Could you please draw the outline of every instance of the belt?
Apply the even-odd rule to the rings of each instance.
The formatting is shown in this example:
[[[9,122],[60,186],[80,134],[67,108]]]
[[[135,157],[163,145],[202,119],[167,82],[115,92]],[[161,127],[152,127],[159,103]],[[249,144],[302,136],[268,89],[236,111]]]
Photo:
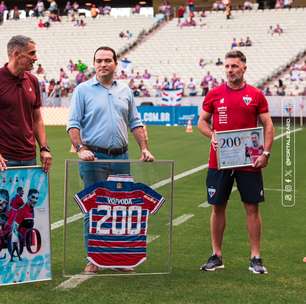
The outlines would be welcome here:
[[[108,155],[112,155],[114,156],[123,154],[128,151],[128,146],[125,146],[121,148],[105,148],[94,146],[86,145],[91,151],[96,152],[100,152]]]

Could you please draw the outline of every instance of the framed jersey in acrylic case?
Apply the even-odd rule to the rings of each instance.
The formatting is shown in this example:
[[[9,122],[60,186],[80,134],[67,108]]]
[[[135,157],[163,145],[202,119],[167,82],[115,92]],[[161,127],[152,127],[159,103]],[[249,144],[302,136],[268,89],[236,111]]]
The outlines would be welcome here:
[[[218,147],[216,152],[217,156],[218,165],[218,169],[226,169],[244,167],[251,166],[256,160],[264,151],[264,142],[263,127],[256,127],[258,128],[253,128],[234,130],[215,132],[216,138],[218,143]]]
[[[40,166],[33,166],[29,167],[10,167],[5,171],[0,171],[0,285],[25,283],[38,281],[51,280],[51,259],[49,197],[49,181],[48,174],[44,173]]]
[[[79,174],[80,165],[84,162],[77,160],[66,160],[64,235],[64,276],[70,276],[82,273],[86,263],[90,262],[100,269],[97,274],[103,276],[129,274],[137,275],[152,274],[166,274],[171,272],[173,183],[174,161],[155,161],[151,163],[135,160],[108,160],[91,162],[93,166],[97,166],[101,172],[105,169],[106,174],[93,184],[85,188]],[[84,217],[88,217],[88,240],[84,235]],[[124,174],[120,174],[117,168],[129,168]]]

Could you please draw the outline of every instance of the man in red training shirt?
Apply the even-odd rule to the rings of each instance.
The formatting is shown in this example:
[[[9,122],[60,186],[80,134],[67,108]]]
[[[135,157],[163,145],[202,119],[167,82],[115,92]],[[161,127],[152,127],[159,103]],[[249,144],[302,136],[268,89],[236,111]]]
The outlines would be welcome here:
[[[213,253],[206,263],[200,267],[202,271],[214,271],[218,269],[224,268],[222,257],[222,244],[225,227],[227,203],[235,180],[243,203],[246,211],[248,233],[250,244],[251,256],[249,270],[257,274],[267,273],[260,256],[261,218],[259,210],[259,203],[264,200],[263,182],[262,178],[261,169],[267,166],[273,141],[274,130],[272,121],[269,113],[267,101],[261,91],[247,84],[244,79],[244,74],[247,68],[245,55],[240,50],[234,50],[227,53],[225,57],[225,69],[227,82],[211,90],[204,99],[202,110],[199,119],[198,126],[201,133],[211,139],[208,174],[206,179],[208,203],[212,205],[211,220],[211,238]],[[264,129],[264,152],[257,158],[252,167],[222,170],[217,169],[216,149],[218,148],[214,133],[216,131],[222,131],[257,127],[258,118],[261,122]]]

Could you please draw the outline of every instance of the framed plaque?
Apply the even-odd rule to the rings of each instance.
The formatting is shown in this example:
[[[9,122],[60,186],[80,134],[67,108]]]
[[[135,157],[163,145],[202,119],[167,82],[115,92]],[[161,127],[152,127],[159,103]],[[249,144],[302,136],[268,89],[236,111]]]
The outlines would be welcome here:
[[[216,139],[218,143],[217,154],[218,169],[225,169],[241,167],[252,166],[256,159],[263,153],[264,149],[264,144],[263,127],[256,127],[258,128],[253,128],[234,130],[215,132]]]

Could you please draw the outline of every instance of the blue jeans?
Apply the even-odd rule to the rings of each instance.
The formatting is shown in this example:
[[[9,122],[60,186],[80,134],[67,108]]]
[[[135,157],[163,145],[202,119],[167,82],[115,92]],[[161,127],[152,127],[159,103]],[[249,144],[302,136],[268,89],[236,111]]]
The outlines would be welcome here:
[[[33,166],[37,164],[36,161],[36,159],[31,159],[33,160],[8,160],[6,164],[7,164],[8,167],[12,167],[17,166],[15,167],[26,166]]]
[[[96,183],[100,181],[105,181],[109,175],[124,174],[130,174],[130,163],[107,163],[83,162],[79,164],[79,170],[80,176],[83,181],[85,188]],[[111,156],[103,153],[98,152],[94,152],[95,157],[100,160],[128,160],[128,154],[127,152],[123,154],[115,156]],[[87,254],[88,246],[89,221],[89,213],[84,214],[84,240],[86,252]]]

